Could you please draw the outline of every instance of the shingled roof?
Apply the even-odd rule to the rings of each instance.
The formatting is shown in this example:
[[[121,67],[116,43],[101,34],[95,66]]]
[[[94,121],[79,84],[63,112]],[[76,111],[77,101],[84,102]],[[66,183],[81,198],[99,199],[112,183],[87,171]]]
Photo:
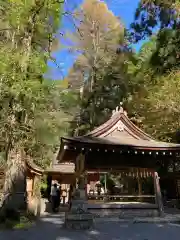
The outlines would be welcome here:
[[[126,111],[124,111],[122,107],[117,107],[113,113],[110,119],[103,124],[84,136],[74,137],[73,138],[67,137],[61,138],[61,143],[60,150],[57,157],[58,160],[63,161],[62,157],[63,155],[63,151],[72,148],[74,145],[74,149],[79,148],[90,149],[97,148],[95,149],[101,148],[108,149],[110,148],[118,151],[122,149],[133,150],[139,150],[143,151],[147,150],[152,151],[173,151],[180,152],[180,144],[169,143],[165,142],[158,141],[151,137],[138,127],[131,121],[127,115]]]
[[[44,170],[40,167],[35,164],[32,160],[32,159],[27,158],[26,161],[26,165],[31,172],[33,172],[38,175],[42,175],[44,172]]]

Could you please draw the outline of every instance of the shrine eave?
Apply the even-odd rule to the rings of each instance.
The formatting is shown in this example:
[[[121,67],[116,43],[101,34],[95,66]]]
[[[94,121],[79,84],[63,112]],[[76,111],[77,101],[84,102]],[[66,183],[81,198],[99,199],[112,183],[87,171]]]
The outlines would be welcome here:
[[[111,117],[106,122],[87,134],[83,136],[75,137],[65,137],[61,138],[61,143],[59,152],[57,158],[60,162],[72,159],[79,153],[84,151],[85,152],[98,151],[103,152],[111,152],[141,154],[150,154],[175,155],[173,154],[180,155],[180,144],[168,143],[159,141],[154,139],[133,123],[121,106],[116,108]]]
[[[133,142],[132,143],[132,139],[128,144],[127,141],[117,143],[120,140],[111,138],[111,140],[106,139],[108,138],[88,137],[84,136],[82,137],[66,138],[62,138],[62,143],[65,147],[65,149],[67,145],[76,147],[80,146],[81,147],[83,146],[87,148],[93,147],[94,148],[105,148],[105,146],[107,150],[110,149],[112,150],[113,148],[119,150],[123,149],[126,150],[132,149],[147,150],[156,150],[175,151],[179,151],[180,153],[180,144],[169,143],[163,142],[153,141],[137,140]]]
[[[37,175],[41,175],[39,176],[43,175],[44,171],[41,167],[37,166],[34,162],[27,159],[26,160],[26,164],[27,168],[31,171],[29,172],[33,173]]]
[[[122,153],[137,154],[145,154],[152,155],[150,154],[161,155],[180,155],[180,144],[166,143],[162,142],[137,140],[136,142],[130,144],[122,143],[117,144],[117,141],[113,142],[113,140],[102,139],[98,138],[86,137],[75,137],[73,138],[62,138],[61,141],[61,146],[57,158],[60,162],[63,161],[63,157],[65,153],[65,151],[67,155],[72,154],[70,155],[75,155],[80,152],[90,152],[95,151],[100,152],[115,153],[124,154]]]

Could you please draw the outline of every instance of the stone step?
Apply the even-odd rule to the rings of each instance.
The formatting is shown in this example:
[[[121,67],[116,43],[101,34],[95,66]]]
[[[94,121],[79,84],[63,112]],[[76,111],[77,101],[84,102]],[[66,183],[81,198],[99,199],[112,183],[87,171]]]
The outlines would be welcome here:
[[[88,209],[89,212],[93,214],[95,218],[113,217],[133,219],[137,217],[158,217],[159,215],[159,213],[157,209]]]

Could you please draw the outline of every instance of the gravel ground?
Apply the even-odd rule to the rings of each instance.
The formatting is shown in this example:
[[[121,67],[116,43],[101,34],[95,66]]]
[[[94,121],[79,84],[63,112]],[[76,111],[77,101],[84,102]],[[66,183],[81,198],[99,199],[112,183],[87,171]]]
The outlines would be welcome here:
[[[50,215],[42,217],[40,222],[39,222],[34,226],[27,230],[1,231],[0,232],[0,240],[10,240],[8,239],[17,240],[41,240],[39,239],[48,240],[109,240],[169,240],[171,239],[176,240],[180,240],[180,225],[176,224],[170,224],[136,223],[121,223],[117,221],[98,221],[95,225],[93,229],[88,231],[80,231],[68,230],[64,229],[63,224],[63,215],[59,214],[55,215]]]

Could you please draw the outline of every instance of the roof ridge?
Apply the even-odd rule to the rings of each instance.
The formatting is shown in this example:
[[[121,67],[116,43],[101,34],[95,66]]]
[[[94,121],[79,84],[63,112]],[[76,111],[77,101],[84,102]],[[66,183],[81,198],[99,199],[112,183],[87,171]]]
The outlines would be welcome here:
[[[124,110],[122,106],[122,104],[121,102],[119,107],[118,105],[112,112],[112,116],[104,123],[98,127],[91,131],[87,134],[84,135],[84,137],[98,137],[111,129],[116,124],[121,120],[123,124],[126,124],[129,130],[135,135],[141,139],[149,141],[156,141],[151,136],[138,127],[138,126],[134,124],[128,116],[127,111]]]
[[[102,129],[107,128],[109,129],[114,125],[120,120],[120,115],[122,114],[127,115],[127,114],[126,110],[125,112],[122,106],[117,106],[112,112],[112,114],[110,118],[104,123],[94,129],[87,134],[83,135],[87,137],[93,136],[97,136],[95,135],[99,136],[101,134],[98,134]]]

